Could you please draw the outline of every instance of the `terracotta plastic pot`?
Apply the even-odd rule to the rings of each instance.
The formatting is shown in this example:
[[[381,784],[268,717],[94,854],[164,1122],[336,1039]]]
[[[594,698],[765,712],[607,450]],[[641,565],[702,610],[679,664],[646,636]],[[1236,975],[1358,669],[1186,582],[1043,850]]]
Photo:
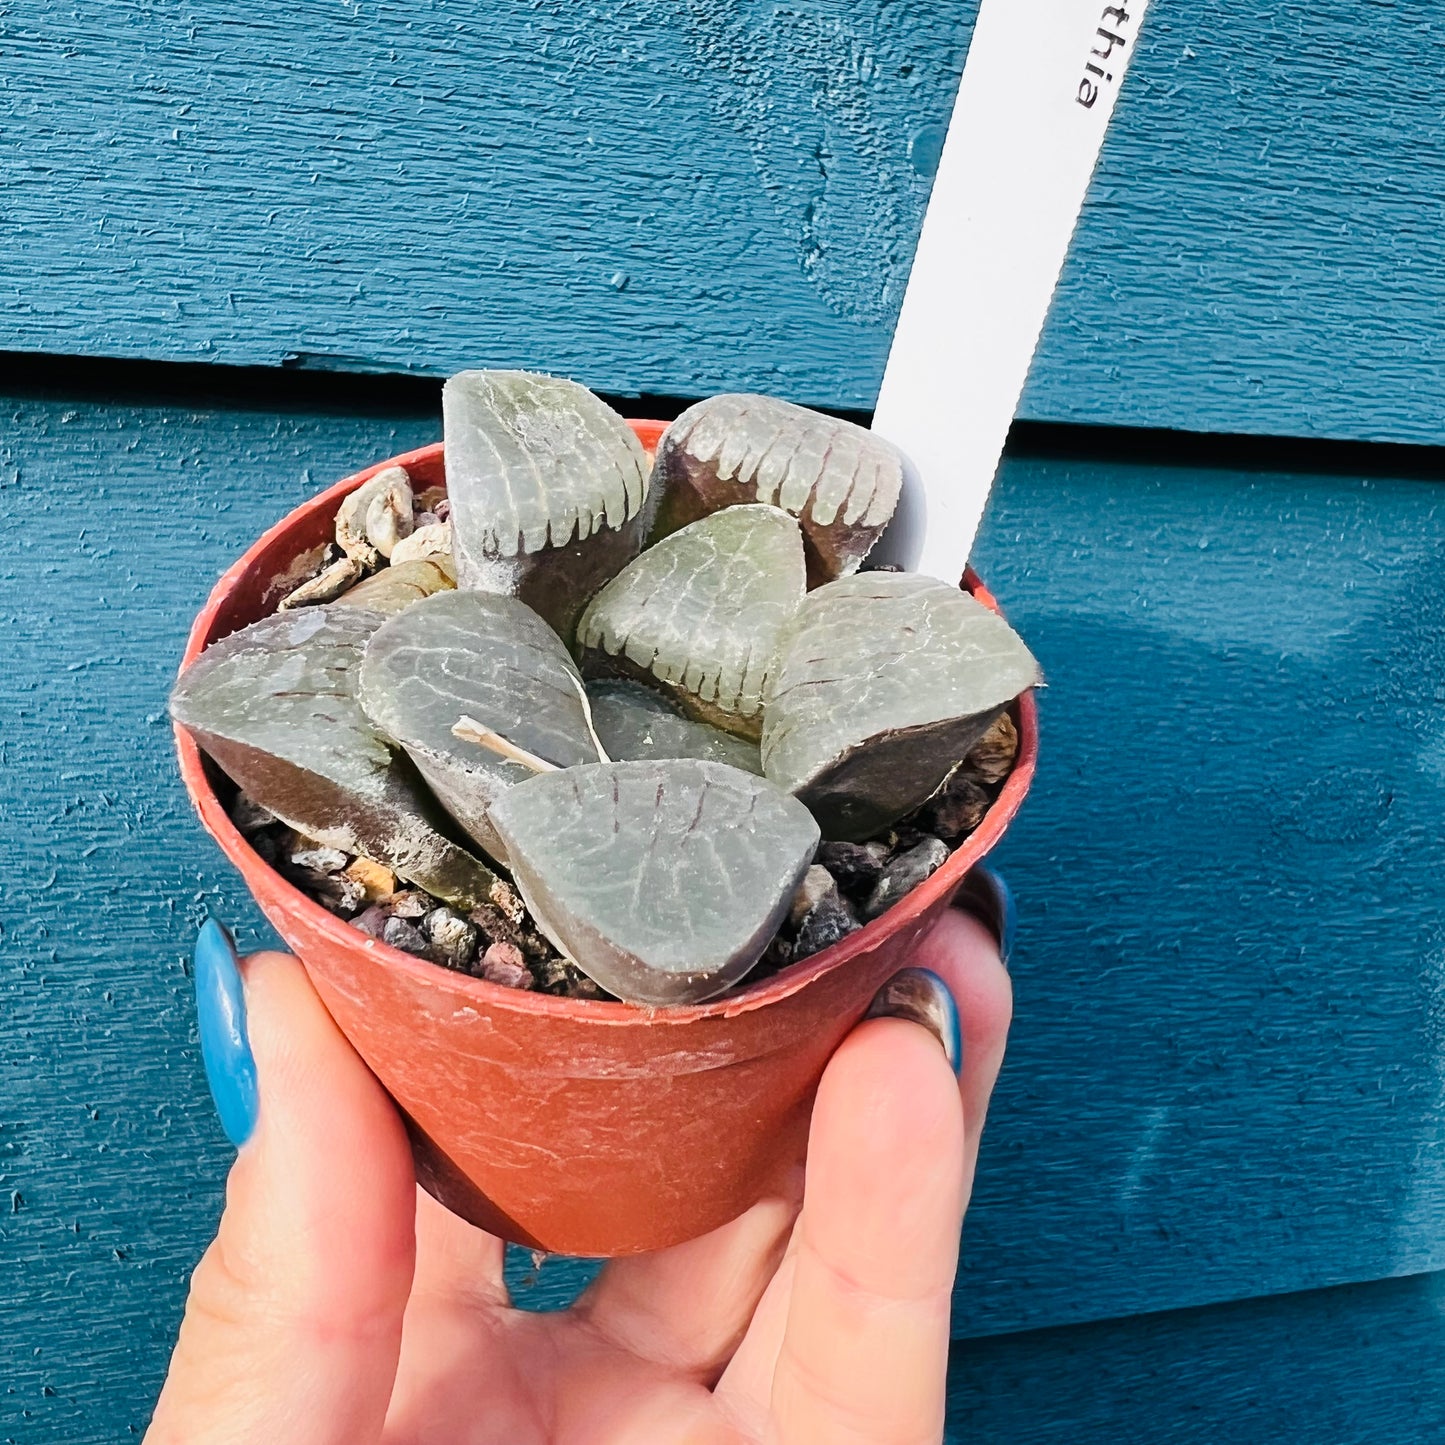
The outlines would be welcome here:
[[[264,863],[234,827],[216,793],[213,774],[189,735],[176,729],[182,776],[205,826],[237,868],[266,915],[301,960],[339,1026],[396,1101],[410,1127],[419,1181],[448,1208],[488,1231],[532,1248],[575,1254],[618,1255],[657,1249],[700,1235],[734,1218],[769,1191],[801,1157],[812,1100],[825,1063],[885,981],[899,969],[948,905],[969,869],[997,843],[1028,790],[1035,768],[1037,735],[1034,699],[1026,694],[1015,706],[1021,747],[1013,772],[979,828],[935,875],[884,915],[837,945],[748,989],[706,1004],[655,1011],[622,1003],[575,1000],[507,989],[434,966],[365,936],[309,899]],[[298,575],[298,560],[329,541],[340,499],[386,465],[403,464],[419,490],[445,481],[440,444],[398,457],[339,482],[273,527],[222,577],[192,627],[183,667],[210,643],[267,614]],[[633,422],[645,446],[654,447],[664,424]],[[994,601],[974,576],[964,581],[989,606]]]

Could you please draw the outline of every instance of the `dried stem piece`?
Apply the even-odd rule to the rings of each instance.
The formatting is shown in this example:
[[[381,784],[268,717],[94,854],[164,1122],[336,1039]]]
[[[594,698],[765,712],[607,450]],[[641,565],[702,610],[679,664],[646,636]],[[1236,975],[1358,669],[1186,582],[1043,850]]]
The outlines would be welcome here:
[[[574,675],[569,675],[582,703],[584,718],[589,735],[597,752],[599,761],[607,764],[612,761],[597,732],[592,715],[591,700],[585,687],[580,678]]]
[[[451,729],[452,735],[460,740],[474,743],[494,753],[505,760],[519,764],[536,773],[559,771],[558,767],[513,743],[494,730],[463,714]]]

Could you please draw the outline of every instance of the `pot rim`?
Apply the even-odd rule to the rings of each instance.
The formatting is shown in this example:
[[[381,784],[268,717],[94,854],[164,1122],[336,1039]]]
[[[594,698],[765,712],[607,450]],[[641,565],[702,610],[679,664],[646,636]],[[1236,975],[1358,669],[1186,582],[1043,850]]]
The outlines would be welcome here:
[[[206,775],[199,746],[179,724],[173,724],[183,782],[202,824],[249,885],[252,870],[265,869],[277,888],[289,894],[288,907],[337,948],[363,950],[377,962],[411,975],[421,986],[445,984],[459,997],[503,1011],[537,1013],[596,1025],[678,1024],[731,1017],[766,1007],[792,995],[877,945],[955,890],[972,867],[999,841],[1027,795],[1038,761],[1037,703],[1031,688],[1018,697],[1015,707],[1020,749],[999,794],[976,829],[935,873],[883,914],[830,947],[755,984],[699,1004],[658,1007],[616,1001],[576,999],[502,987],[410,955],[359,932],[283,878],[254,851],[231,820]],[[214,640],[215,620],[237,586],[270,547],[285,538],[300,522],[338,505],[342,498],[387,466],[433,466],[442,456],[443,443],[438,441],[374,464],[337,482],[287,514],[265,532],[221,576],[192,624],[179,670],[183,671]],[[966,569],[960,585],[997,613],[1002,609],[971,567]],[[663,422],[629,420],[644,446],[652,448],[667,424]]]

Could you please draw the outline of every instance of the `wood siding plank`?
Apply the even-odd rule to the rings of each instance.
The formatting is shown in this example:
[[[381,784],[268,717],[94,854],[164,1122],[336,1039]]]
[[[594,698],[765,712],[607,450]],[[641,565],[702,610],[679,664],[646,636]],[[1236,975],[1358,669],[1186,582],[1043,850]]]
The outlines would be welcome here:
[[[871,407],[974,10],[973,0],[821,0],[817,5],[629,3],[605,8],[516,0],[365,0],[296,6],[106,0],[12,0],[0,17],[7,144],[0,153],[0,350],[442,373],[468,365],[521,365],[569,372],[614,393],[680,395],[752,387],[841,408]],[[1445,435],[1440,312],[1445,264],[1437,34],[1428,7],[1285,3],[1251,11],[1221,0],[1156,0],[1022,407],[1028,417],[1217,431],[1437,442]]]

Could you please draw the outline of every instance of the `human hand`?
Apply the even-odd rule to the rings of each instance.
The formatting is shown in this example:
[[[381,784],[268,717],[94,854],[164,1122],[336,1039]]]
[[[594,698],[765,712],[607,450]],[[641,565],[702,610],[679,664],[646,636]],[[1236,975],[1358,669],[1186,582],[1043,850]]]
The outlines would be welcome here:
[[[295,959],[269,952],[244,961],[244,992],[224,933],[208,924],[196,959],[207,1067],[229,1133],[242,1139],[217,1236],[196,1269],[172,1364],[146,1439],[152,1445],[762,1445],[917,1445],[941,1439],[952,1289],[959,1235],[989,1097],[1003,1057],[1011,993],[995,939],[974,917],[950,911],[912,960],[942,977],[956,1001],[964,1050],[957,1082],[936,1040],[915,1024],[887,1016],[861,1023],[830,1061],[816,1100],[800,1197],[765,1200],[713,1234],[667,1251],[610,1262],[572,1309],[547,1315],[513,1309],[502,1278],[503,1243],[456,1219],[416,1187],[406,1132],[388,1096],[336,1028]]]

